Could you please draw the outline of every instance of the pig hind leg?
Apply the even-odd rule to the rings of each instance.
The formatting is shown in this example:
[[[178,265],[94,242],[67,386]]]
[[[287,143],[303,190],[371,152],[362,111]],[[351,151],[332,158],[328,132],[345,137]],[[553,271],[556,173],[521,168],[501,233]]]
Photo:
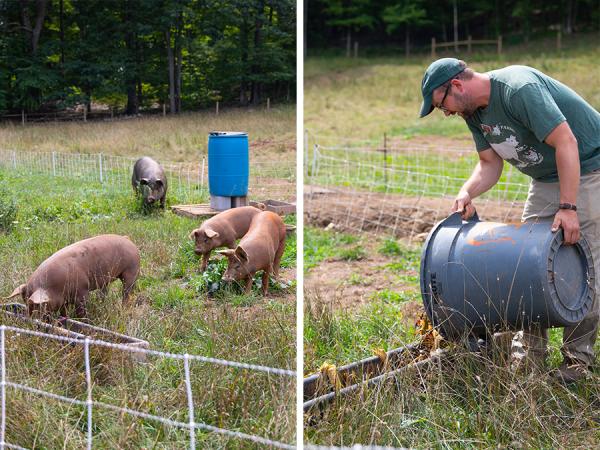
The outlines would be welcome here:
[[[272,268],[273,270],[274,277],[277,279],[279,277],[279,273],[280,261],[284,251],[285,247],[285,240],[281,240],[280,243],[275,255]]]
[[[121,279],[123,287],[122,290],[122,299],[123,303],[126,303],[132,290],[133,290],[138,274],[138,270],[133,271],[127,271],[123,272],[119,278]]]

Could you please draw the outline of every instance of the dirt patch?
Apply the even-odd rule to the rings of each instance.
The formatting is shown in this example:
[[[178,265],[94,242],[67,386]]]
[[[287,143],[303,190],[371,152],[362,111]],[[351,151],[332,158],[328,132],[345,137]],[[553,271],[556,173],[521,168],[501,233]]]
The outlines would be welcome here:
[[[330,187],[327,192],[317,192],[313,185],[312,194],[305,195],[304,206],[306,224],[322,227],[332,224],[335,229],[357,232],[372,232],[376,234],[422,240],[435,224],[449,215],[453,198],[448,197],[436,198],[404,196],[397,194],[370,192],[358,192],[339,188],[332,192]],[[474,202],[481,220],[504,222],[518,221],[524,204],[517,202],[496,201],[479,199]]]
[[[394,292],[407,291],[415,292],[419,288],[412,284],[406,283],[398,279],[398,273],[383,267],[394,260],[392,259],[376,255],[356,261],[325,260],[306,274],[304,280],[305,292],[320,302],[329,304],[336,310],[355,310],[369,303],[377,293],[387,289]]]

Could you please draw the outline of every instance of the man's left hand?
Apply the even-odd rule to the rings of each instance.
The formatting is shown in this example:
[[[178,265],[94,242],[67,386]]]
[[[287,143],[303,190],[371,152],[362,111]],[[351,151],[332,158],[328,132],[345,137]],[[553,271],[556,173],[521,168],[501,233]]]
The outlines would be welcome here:
[[[578,217],[576,211],[564,209],[559,209],[555,216],[552,226],[551,231],[556,232],[560,226],[563,230],[564,242],[567,244],[574,244],[580,239],[580,226]]]

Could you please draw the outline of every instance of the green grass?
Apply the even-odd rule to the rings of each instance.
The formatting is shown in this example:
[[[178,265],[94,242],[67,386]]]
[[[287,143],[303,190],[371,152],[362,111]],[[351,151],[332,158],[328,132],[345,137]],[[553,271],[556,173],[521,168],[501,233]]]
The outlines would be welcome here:
[[[305,296],[304,334],[305,346],[305,369],[310,372],[316,370],[324,361],[340,365],[371,356],[375,348],[393,349],[416,339],[414,326],[407,327],[403,317],[402,307],[405,302],[417,300],[420,296],[418,288],[413,291],[395,291],[388,289],[374,292],[368,304],[357,311],[336,310],[332,305],[311,294]],[[304,227],[305,267],[308,271],[327,259],[340,260],[358,260],[357,251],[362,258],[368,254],[363,241],[366,237],[308,227]],[[420,257],[420,250],[402,245],[392,238],[384,238],[374,244],[379,252],[390,257],[391,262],[382,266],[381,271],[392,270],[396,279],[419,284],[416,275],[406,275],[406,270],[418,268]],[[348,281],[352,284],[361,284],[364,280],[360,273],[352,273]]]
[[[326,259],[333,258],[351,260],[360,259],[364,254],[364,250],[358,244],[359,239],[353,235],[339,232],[306,227],[304,239],[304,266],[306,271],[316,266],[322,261]]]
[[[0,233],[0,293],[7,296],[17,284],[23,283],[41,262],[61,248],[76,241],[99,234],[112,233],[128,235],[140,250],[142,260],[140,277],[129,305],[121,305],[120,282],[114,282],[104,300],[93,292],[88,305],[88,318],[92,324],[148,340],[152,349],[177,353],[186,353],[293,369],[296,354],[294,285],[273,284],[267,297],[263,297],[257,285],[249,295],[243,295],[236,286],[219,285],[211,291],[198,270],[200,262],[187,235],[200,222],[157,209],[144,213],[128,185],[102,185],[96,182],[11,173],[1,170],[0,180],[18,209],[13,230]],[[197,421],[287,442],[295,440],[295,383],[293,379],[192,362],[192,386]],[[135,363],[117,352],[93,349],[91,353],[95,400],[188,422],[182,363],[150,358],[147,364]],[[85,448],[86,424],[85,408],[44,400],[37,396],[8,389],[7,403],[7,441],[31,448]],[[80,349],[21,335],[7,339],[7,370],[11,380],[58,394],[85,400],[85,372]],[[148,420],[94,408],[94,448],[182,448],[188,446],[189,434]],[[252,448],[248,442],[217,436],[213,433],[197,432],[197,443],[204,448]],[[282,267],[295,268],[296,240],[292,235],[287,242]],[[218,281],[225,266],[225,260],[212,256],[208,279]],[[168,203],[179,201],[175,189]],[[295,216],[288,216],[286,222],[295,224]]]

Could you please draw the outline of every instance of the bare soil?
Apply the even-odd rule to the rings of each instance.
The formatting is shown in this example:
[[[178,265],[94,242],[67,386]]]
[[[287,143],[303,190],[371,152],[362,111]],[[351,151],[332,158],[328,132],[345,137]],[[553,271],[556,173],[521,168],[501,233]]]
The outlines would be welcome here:
[[[304,200],[304,211],[306,223],[314,226],[323,227],[330,225],[336,229],[356,232],[366,231],[381,235],[390,235],[411,240],[422,240],[435,224],[449,215],[452,202],[451,198],[408,197],[397,194],[370,192],[359,192],[348,189],[328,189],[324,192],[313,186],[310,186]],[[513,203],[488,200],[480,200],[474,202],[481,220],[507,222],[519,221],[523,205],[517,202]]]

